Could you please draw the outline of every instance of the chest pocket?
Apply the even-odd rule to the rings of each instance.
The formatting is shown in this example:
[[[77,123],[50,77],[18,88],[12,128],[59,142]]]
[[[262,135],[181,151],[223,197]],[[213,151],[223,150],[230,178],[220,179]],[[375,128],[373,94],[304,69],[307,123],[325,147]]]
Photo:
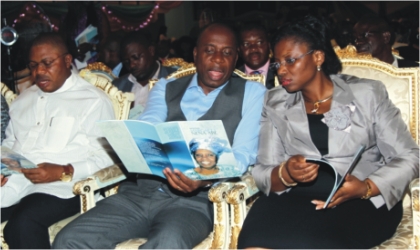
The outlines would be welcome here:
[[[74,130],[75,122],[75,117],[53,117],[50,122],[47,133],[46,144],[46,149],[52,152],[59,152],[64,149],[64,148],[68,143],[72,136]]]

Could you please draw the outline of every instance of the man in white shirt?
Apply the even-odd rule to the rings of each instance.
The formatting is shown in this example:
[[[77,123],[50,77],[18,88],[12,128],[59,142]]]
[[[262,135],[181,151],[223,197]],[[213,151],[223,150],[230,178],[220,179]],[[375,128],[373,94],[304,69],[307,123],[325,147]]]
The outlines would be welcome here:
[[[30,51],[28,67],[31,71],[31,75],[35,84],[22,93],[10,106],[10,121],[6,131],[6,138],[1,145],[11,149],[36,164],[37,168],[21,170],[22,174],[13,174],[8,177],[1,176],[1,221],[8,221],[4,231],[4,237],[10,248],[32,248],[45,249],[50,248],[48,227],[60,220],[76,214],[80,208],[80,198],[73,195],[72,188],[74,183],[103,168],[113,164],[111,159],[99,142],[100,134],[94,125],[97,120],[109,120],[115,117],[111,103],[107,95],[71,71],[71,64],[72,58],[64,41],[57,33],[43,33],[33,40]]]
[[[120,54],[121,52],[121,61],[130,73],[119,78],[113,81],[113,84],[120,90],[124,92],[133,92],[135,96],[134,106],[141,105],[145,107],[148,99],[149,91],[149,79],[159,79],[166,76],[175,71],[176,70],[169,67],[163,67],[155,57],[155,47],[153,45],[149,35],[139,31],[135,31],[128,34],[124,37],[121,43]]]
[[[245,25],[241,28],[239,32],[240,36],[240,55],[244,62],[244,65],[240,66],[238,69],[245,73],[249,75],[258,74],[263,75],[265,80],[265,85],[268,90],[274,87],[274,72],[269,70],[270,60],[270,44],[269,44],[267,32],[264,26],[254,23],[250,23]]]

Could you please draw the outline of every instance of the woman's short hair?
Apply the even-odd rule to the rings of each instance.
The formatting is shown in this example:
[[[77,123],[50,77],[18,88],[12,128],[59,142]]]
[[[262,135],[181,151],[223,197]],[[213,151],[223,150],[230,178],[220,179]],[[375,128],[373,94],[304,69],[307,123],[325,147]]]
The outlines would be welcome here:
[[[341,63],[331,45],[331,32],[328,24],[324,21],[309,15],[302,19],[292,22],[286,23],[279,28],[272,41],[272,48],[274,49],[276,44],[282,40],[287,38],[291,38],[298,42],[307,44],[309,50],[317,50],[325,52],[325,60],[321,67],[326,75],[335,74],[341,71],[342,68]]]

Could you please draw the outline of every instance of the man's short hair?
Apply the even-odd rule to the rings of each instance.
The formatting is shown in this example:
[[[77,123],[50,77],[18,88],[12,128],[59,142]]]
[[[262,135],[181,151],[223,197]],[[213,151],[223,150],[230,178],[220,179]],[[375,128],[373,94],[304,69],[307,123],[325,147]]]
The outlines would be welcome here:
[[[395,33],[393,29],[389,23],[384,19],[378,16],[372,15],[366,15],[362,17],[357,23],[361,25],[373,25],[377,26],[379,30],[377,31],[381,33],[388,32],[390,33],[390,39],[389,44],[392,46],[394,44],[396,37]]]
[[[238,49],[240,40],[239,38],[235,28],[230,24],[225,22],[218,21],[206,25],[202,28],[200,30],[198,34],[196,44],[198,45],[200,39],[205,30],[206,30],[212,26],[214,25],[218,25],[224,27],[229,30],[230,30],[233,35],[235,40],[235,44],[237,47]]]
[[[119,53],[120,49],[120,46],[122,38],[119,34],[113,33],[111,34],[105,38],[103,44],[100,44],[100,50],[102,50],[107,49],[107,50]],[[118,46],[115,46],[116,45]]]
[[[266,27],[259,23],[255,22],[246,22],[248,23],[244,23],[240,28],[238,33],[239,33],[240,36],[243,32],[253,30],[258,30],[263,32],[267,37],[268,39],[268,32],[266,28]]]
[[[134,43],[142,45],[147,48],[153,44],[151,37],[152,36],[148,33],[143,31],[134,31],[129,33],[122,39],[120,49],[120,51],[122,54],[126,46],[132,43]]]
[[[56,47],[63,53],[69,52],[68,47],[63,36],[59,33],[55,32],[43,32],[38,35],[32,42],[30,48],[29,46],[30,49],[35,46],[47,44],[54,45],[52,46]]]

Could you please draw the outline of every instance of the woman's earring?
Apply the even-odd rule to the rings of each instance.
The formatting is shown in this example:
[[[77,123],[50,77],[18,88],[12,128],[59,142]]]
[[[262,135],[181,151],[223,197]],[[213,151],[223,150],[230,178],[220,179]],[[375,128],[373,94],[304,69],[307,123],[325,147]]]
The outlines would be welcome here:
[[[269,54],[269,58],[272,58],[273,57],[273,53],[271,49],[270,48]]]
[[[321,66],[319,64],[317,67],[317,71],[321,71]]]

